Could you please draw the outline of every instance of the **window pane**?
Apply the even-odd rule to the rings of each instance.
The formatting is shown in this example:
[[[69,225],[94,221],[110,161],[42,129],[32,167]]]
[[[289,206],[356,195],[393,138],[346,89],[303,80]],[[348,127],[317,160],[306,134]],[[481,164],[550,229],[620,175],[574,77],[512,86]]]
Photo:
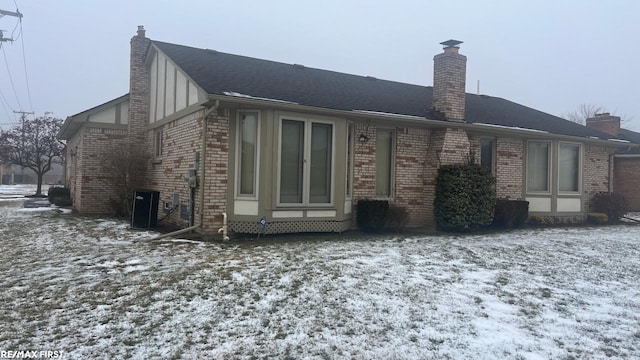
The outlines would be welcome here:
[[[257,114],[242,114],[240,122],[241,149],[240,162],[240,195],[254,195],[256,163],[257,143]]]
[[[393,143],[392,130],[384,129],[378,129],[376,136],[376,196],[391,196],[391,184],[392,162],[392,145]]]
[[[527,191],[540,192],[549,192],[549,143],[541,143],[531,142],[528,144],[527,161]]]
[[[580,149],[579,145],[561,144],[559,146],[559,191],[578,192],[579,190],[579,152]]]
[[[331,167],[332,145],[332,125],[326,124],[312,123],[311,146],[311,157],[310,180],[310,194],[309,201],[312,203],[329,203],[331,200]]]
[[[302,191],[303,185],[302,181],[303,173],[304,126],[304,122],[289,120],[282,120],[281,145],[281,152],[280,195],[280,203],[302,203]]]
[[[490,169],[493,169],[493,140],[485,138],[481,139],[480,160],[481,165]]]

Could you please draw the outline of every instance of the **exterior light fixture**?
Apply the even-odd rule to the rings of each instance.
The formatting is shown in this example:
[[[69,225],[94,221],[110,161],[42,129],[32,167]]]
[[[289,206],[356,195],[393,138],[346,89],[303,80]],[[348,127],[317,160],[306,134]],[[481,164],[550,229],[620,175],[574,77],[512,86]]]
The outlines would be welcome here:
[[[369,137],[364,134],[360,134],[358,140],[360,141],[358,142],[363,142],[363,143],[368,141],[369,139]]]

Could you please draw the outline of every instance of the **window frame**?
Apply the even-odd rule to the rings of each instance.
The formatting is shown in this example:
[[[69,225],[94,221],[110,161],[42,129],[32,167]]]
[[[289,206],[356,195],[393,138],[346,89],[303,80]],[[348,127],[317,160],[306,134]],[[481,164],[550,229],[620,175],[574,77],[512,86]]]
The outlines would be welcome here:
[[[303,207],[307,208],[314,207],[321,208],[334,207],[335,205],[336,159],[336,121],[320,119],[315,117],[308,117],[292,115],[280,115],[278,120],[277,137],[277,162],[276,175],[277,179],[276,184],[276,207]],[[302,181],[302,202],[298,203],[281,202],[281,186],[282,148],[282,125],[285,120],[304,122],[303,135],[303,158]],[[312,127],[314,123],[331,125],[331,145],[330,168],[331,172],[330,179],[330,187],[329,202],[325,203],[314,203],[310,202],[311,143],[312,137]]]
[[[549,140],[527,140],[526,154],[525,175],[525,194],[547,195],[551,195],[553,187],[552,181],[553,177],[553,162],[553,142]],[[529,167],[531,163],[529,159],[530,151],[529,145],[533,143],[547,144],[547,190],[542,191],[530,190],[529,185]]]
[[[347,122],[347,126],[346,147],[346,159],[345,170],[346,174],[345,179],[345,200],[351,200],[353,197],[353,180],[354,164],[355,156],[354,158],[355,142],[355,124],[352,122]]]
[[[154,145],[153,149],[155,158],[161,158],[163,155],[163,144],[164,132],[163,130],[164,126],[161,126],[153,130],[154,138]]]
[[[557,195],[581,195],[583,186],[582,185],[583,161],[583,147],[581,143],[562,141],[557,141],[557,157],[556,155],[557,162],[556,166],[557,176]],[[562,145],[577,146],[578,150],[577,178],[577,182],[578,188],[576,191],[568,191],[560,189],[560,179],[561,175],[560,170],[560,149]]]
[[[497,158],[496,154],[497,144],[497,140],[495,137],[491,137],[483,136],[485,137],[480,137],[479,144],[480,153],[479,160],[480,165],[485,166],[482,164],[483,150],[482,152],[483,146],[483,141],[487,141],[487,140],[491,142],[491,163],[489,168],[494,176],[496,172],[496,166]]]
[[[374,199],[393,200],[395,193],[396,155],[397,133],[395,128],[387,127],[377,127],[376,130],[376,147],[375,151],[376,161],[375,171],[376,175],[376,180],[374,186]],[[378,131],[387,131],[391,133],[390,156],[389,183],[389,195],[377,195],[377,189],[378,186],[377,181],[378,177],[377,175],[378,165],[377,161],[378,141]]]
[[[250,200],[257,200],[259,196],[259,181],[260,157],[261,153],[260,149],[261,119],[261,111],[254,109],[242,109],[237,112],[236,121],[236,134],[235,169],[235,195],[237,199]],[[245,194],[241,193],[241,168],[242,136],[241,116],[245,114],[256,114],[256,145],[255,154],[253,187],[254,189],[253,194]]]

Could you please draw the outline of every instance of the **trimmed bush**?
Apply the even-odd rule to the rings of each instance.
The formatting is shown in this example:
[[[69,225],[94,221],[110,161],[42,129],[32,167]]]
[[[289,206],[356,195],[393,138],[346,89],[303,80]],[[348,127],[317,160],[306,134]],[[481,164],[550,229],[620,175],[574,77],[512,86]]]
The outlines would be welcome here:
[[[495,180],[489,168],[474,163],[443,165],[438,170],[434,204],[434,210],[437,228],[446,231],[462,232],[473,231],[491,224],[494,216],[495,196]]]
[[[618,223],[623,216],[628,212],[628,207],[624,196],[616,193],[601,192],[594,195],[591,199],[590,207],[592,211],[606,214],[608,219],[608,224],[613,224]]]
[[[608,216],[604,213],[596,213],[592,212],[587,214],[587,222],[591,224],[595,224],[600,225],[609,223],[608,222]]]
[[[528,217],[528,211],[529,201],[519,200],[498,199],[496,202],[495,211],[493,222],[494,226],[506,228],[514,228],[519,227],[527,221]]]
[[[386,219],[385,224],[385,228],[394,231],[399,231],[403,230],[407,223],[409,219],[409,214],[407,210],[403,207],[394,206],[390,206],[388,210]]]
[[[359,228],[364,231],[370,232],[374,232],[382,230],[385,227],[387,216],[389,209],[389,202],[385,200],[375,200],[363,199],[358,201],[357,208],[357,223]]]
[[[405,227],[409,219],[409,213],[405,208],[396,206],[390,206],[388,201],[384,200],[372,200],[364,199],[358,201],[357,210],[357,224],[360,229],[367,232],[394,231],[400,231]]]
[[[48,191],[48,201],[53,204],[59,206],[71,206],[72,202],[70,194],[70,189],[63,187],[51,187]]]

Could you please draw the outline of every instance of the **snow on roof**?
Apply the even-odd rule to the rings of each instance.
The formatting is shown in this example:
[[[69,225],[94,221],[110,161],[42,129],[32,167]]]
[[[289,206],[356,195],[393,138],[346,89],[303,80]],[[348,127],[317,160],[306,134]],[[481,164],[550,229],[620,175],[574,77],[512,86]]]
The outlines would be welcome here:
[[[626,140],[613,138],[611,139],[607,139],[610,141],[612,141],[624,143],[631,143],[631,142]]]
[[[391,117],[399,117],[409,119],[426,120],[426,118],[418,116],[409,115],[403,114],[390,113],[374,111],[364,110],[352,110],[352,112],[356,112],[358,113],[375,115]]]
[[[523,131],[535,132],[544,133],[550,133],[547,131],[518,127],[505,126],[501,125],[482,123],[474,123],[474,125],[502,128],[507,129]]]
[[[254,99],[261,100],[277,102],[293,104],[297,104],[298,103],[294,102],[283,100],[269,98],[259,97],[244,94],[236,92],[230,91],[226,91],[222,94],[229,96],[237,97]]]

